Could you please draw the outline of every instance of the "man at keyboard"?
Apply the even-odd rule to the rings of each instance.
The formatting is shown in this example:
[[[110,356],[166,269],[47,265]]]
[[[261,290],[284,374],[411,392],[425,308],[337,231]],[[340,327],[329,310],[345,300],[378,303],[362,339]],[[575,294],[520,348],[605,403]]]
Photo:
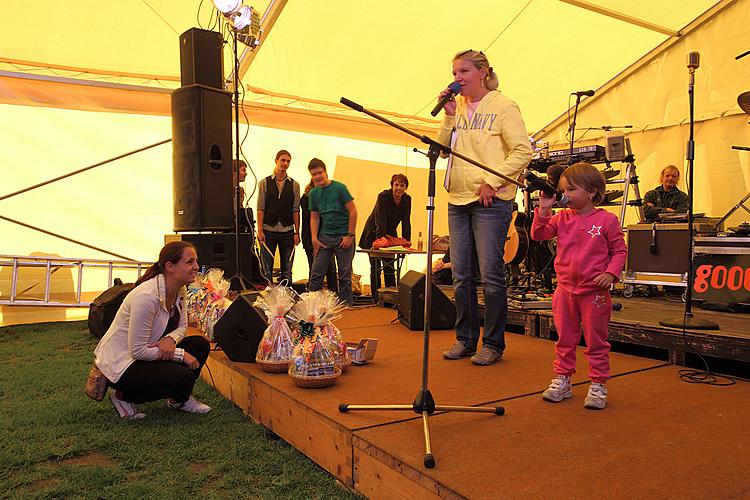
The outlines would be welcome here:
[[[689,206],[688,195],[677,188],[676,185],[679,179],[680,173],[677,167],[673,165],[669,165],[661,171],[661,185],[646,193],[643,206],[644,210],[645,222],[660,222],[660,214],[665,214],[673,212],[678,212],[687,213]]]

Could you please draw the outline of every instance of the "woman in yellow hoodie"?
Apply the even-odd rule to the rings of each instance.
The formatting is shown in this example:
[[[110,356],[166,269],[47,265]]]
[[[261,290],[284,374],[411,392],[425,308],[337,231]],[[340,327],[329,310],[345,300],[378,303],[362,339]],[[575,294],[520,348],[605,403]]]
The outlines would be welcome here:
[[[503,259],[504,245],[512,215],[512,205],[517,188],[498,177],[451,155],[444,185],[449,193],[448,213],[454,289],[457,310],[456,343],[442,355],[447,359],[459,359],[469,356],[474,364],[489,365],[501,359],[505,348],[504,333],[507,320],[507,292]],[[517,104],[497,91],[498,79],[483,52],[468,50],[456,55],[452,62],[453,80],[462,86],[459,95],[447,102],[438,138],[440,142],[502,174],[515,178],[531,160],[532,154],[527,131]],[[476,284],[474,279],[472,262],[475,250],[483,285],[485,304],[485,324],[481,351],[477,353],[479,335]],[[446,88],[439,97],[451,92]]]

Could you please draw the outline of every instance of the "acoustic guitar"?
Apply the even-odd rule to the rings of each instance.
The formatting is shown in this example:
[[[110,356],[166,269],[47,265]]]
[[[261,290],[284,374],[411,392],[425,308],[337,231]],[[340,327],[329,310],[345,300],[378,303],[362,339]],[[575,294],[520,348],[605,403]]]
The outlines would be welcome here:
[[[529,249],[529,238],[528,231],[526,227],[526,222],[527,218],[526,213],[518,211],[514,211],[504,247],[504,253],[503,260],[506,265],[517,265],[524,261],[527,257]]]

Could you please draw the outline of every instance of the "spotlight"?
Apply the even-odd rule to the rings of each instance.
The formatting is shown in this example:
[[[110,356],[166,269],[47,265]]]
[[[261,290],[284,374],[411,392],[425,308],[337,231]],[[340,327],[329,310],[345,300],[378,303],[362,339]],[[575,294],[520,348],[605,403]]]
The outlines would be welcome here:
[[[246,5],[242,5],[232,16],[232,24],[236,30],[241,31],[245,28],[251,24],[253,9]]]
[[[242,0],[213,0],[214,5],[220,12],[226,16],[229,16],[237,12],[242,4]]]
[[[213,0],[215,8],[221,12],[230,27],[237,35],[239,41],[252,48],[257,47],[260,43],[259,39],[261,34],[260,25],[260,14],[250,6],[242,4],[242,0]]]

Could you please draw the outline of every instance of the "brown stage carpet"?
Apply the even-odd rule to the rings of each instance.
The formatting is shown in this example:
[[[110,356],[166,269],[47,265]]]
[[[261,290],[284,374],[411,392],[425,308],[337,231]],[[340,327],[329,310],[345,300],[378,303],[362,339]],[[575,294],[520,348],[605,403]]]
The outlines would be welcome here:
[[[413,412],[354,411],[344,414],[338,412],[338,404],[412,404],[421,382],[422,333],[410,331],[394,320],[396,312],[382,307],[347,311],[337,323],[347,341],[372,336],[380,341],[374,362],[364,366],[352,366],[330,389],[299,389],[288,376],[263,373],[255,364],[231,363],[222,352],[212,352],[210,364],[215,378],[231,378],[234,389],[215,385],[233,401],[346,483],[372,498],[406,497],[531,498],[655,497],[730,498],[750,497],[750,481],[747,474],[750,439],[750,383],[740,382],[728,388],[680,382],[677,367],[659,361],[613,353],[608,408],[603,411],[584,410],[583,402],[588,382],[586,357],[579,351],[578,373],[574,376],[574,397],[559,404],[544,403],[540,395],[550,382],[554,343],[548,340],[515,334],[506,334],[507,349],[503,361],[489,367],[473,366],[468,359],[447,362],[439,354],[454,341],[453,331],[432,331],[430,354],[430,388],[437,404],[470,406],[500,402],[506,408],[506,416],[454,413],[436,414],[429,418],[436,469],[423,468],[424,445],[421,419]],[[303,438],[298,430],[312,422],[335,433],[330,453],[315,450],[316,431]],[[240,378],[249,380],[248,389],[238,390]]]

